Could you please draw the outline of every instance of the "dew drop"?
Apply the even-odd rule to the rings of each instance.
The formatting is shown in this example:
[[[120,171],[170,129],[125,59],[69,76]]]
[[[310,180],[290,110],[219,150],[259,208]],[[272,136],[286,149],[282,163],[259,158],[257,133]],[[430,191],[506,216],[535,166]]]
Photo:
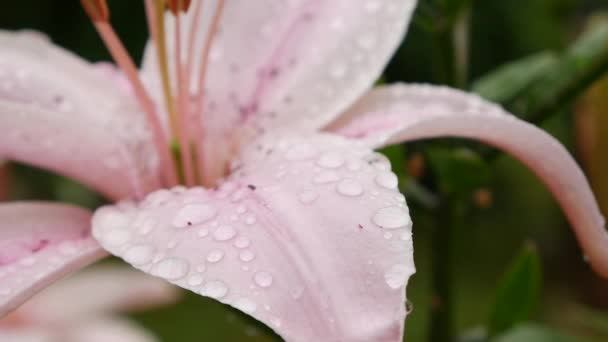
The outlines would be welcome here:
[[[252,251],[248,250],[244,250],[239,253],[239,259],[244,262],[248,262],[252,261],[255,257],[255,255]]]
[[[310,204],[314,202],[320,196],[313,190],[305,190],[298,194],[299,201],[304,204]]]
[[[152,260],[154,253],[154,249],[152,246],[144,245],[135,245],[127,249],[127,251],[123,254],[122,258],[129,263],[137,266],[142,265],[148,263]]]
[[[228,288],[224,282],[219,280],[212,280],[205,283],[201,289],[200,293],[203,295],[208,296],[215,299],[220,299],[226,296],[228,292]]]
[[[411,225],[411,220],[409,216],[407,211],[403,208],[391,206],[379,209],[372,218],[373,223],[377,225],[382,228],[391,229],[395,229],[405,227]]]
[[[250,239],[244,236],[240,236],[235,240],[234,245],[235,247],[241,249],[245,248],[249,246],[251,242]]]
[[[344,160],[340,155],[333,153],[323,153],[319,158],[316,163],[319,166],[325,168],[333,169],[338,168],[344,164]]]
[[[201,238],[205,238],[204,237],[208,236],[209,232],[210,231],[206,228],[202,228],[198,231],[197,235]]]
[[[400,264],[396,264],[387,270],[384,276],[386,282],[390,288],[394,289],[398,289],[402,287],[407,281],[409,276],[413,273],[412,267],[406,265]]]
[[[172,222],[173,226],[179,228],[183,228],[192,225],[202,223],[209,220],[215,216],[217,212],[214,208],[208,205],[202,204],[188,204],[179,211],[174,218]]]
[[[221,250],[215,249],[211,251],[210,251],[207,256],[206,259],[209,263],[216,263],[223,259],[224,255],[224,252]]]
[[[385,232],[384,234],[384,238],[388,240],[392,238],[393,236],[393,234],[389,232]]]
[[[193,274],[188,278],[187,283],[188,285],[193,287],[196,286],[201,285],[203,281],[203,277],[202,276],[197,274]]]
[[[254,276],[254,282],[259,286],[263,288],[266,288],[271,286],[273,282],[273,278],[271,274],[267,272],[263,271],[259,271],[261,272],[257,272]]]
[[[408,299],[407,301],[406,299],[405,307],[406,311],[406,315],[408,315],[414,310],[414,306],[412,302]]]
[[[172,257],[164,259],[155,265],[154,266],[151,271],[152,274],[169,280],[176,280],[184,277],[188,273],[189,269],[189,264],[186,260],[176,257]]]
[[[353,197],[360,196],[363,192],[363,188],[360,183],[351,179],[346,179],[342,181],[336,186],[336,191],[340,194],[346,196]]]
[[[236,235],[236,231],[232,226],[224,225],[226,226],[221,226],[215,230],[214,235],[214,239],[217,241],[226,241],[231,239],[235,237]]]
[[[250,314],[254,313],[257,309],[257,304],[251,300],[247,298],[243,297],[236,299],[233,304],[234,307],[248,314]]]
[[[277,317],[271,317],[270,320],[270,324],[276,328],[280,328],[282,324],[281,319]]]
[[[304,160],[312,158],[316,155],[316,150],[312,146],[308,144],[301,143],[292,147],[286,152],[285,156],[287,160],[294,161]]]
[[[339,180],[340,180],[340,176],[335,172],[331,171],[326,171],[318,174],[313,178],[313,182],[319,184],[323,184],[335,182]]]
[[[376,176],[375,181],[378,185],[384,188],[389,189],[396,189],[398,185],[398,180],[397,176],[393,173],[389,171],[382,171]]]
[[[256,223],[256,219],[255,216],[251,215],[250,215],[245,218],[245,223],[248,225],[252,225]]]

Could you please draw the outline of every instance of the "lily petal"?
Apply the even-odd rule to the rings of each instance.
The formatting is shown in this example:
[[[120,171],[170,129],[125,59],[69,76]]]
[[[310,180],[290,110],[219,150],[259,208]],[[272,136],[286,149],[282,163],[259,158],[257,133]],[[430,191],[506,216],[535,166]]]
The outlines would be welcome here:
[[[570,221],[587,258],[594,269],[604,277],[608,277],[608,234],[605,228],[605,223],[589,185],[583,173],[565,148],[551,136],[542,130],[511,115],[498,106],[490,103],[477,96],[448,88],[423,85],[395,85],[376,89],[366,96],[341,118],[330,126],[329,130],[351,137],[361,139],[375,148],[411,140],[447,136],[468,138],[478,140],[506,151],[522,162],[533,171],[555,196]]]
[[[227,1],[210,54],[207,83],[204,124],[209,134],[226,133],[245,121],[252,124],[256,131],[289,126],[312,131],[329,122],[373,85],[404,36],[412,12],[416,4],[416,0],[380,0],[354,3],[350,0],[266,0],[260,1],[233,0]],[[201,18],[199,28],[195,30],[195,56],[193,70],[189,73],[194,76],[191,88],[196,89],[203,59],[201,55],[215,7],[219,1],[213,1],[197,7],[193,5],[184,19],[182,31],[184,46],[196,17]],[[149,81],[159,84],[155,50],[150,43],[145,54],[143,71]],[[166,16],[168,46],[174,46],[174,15]],[[175,56],[171,54],[169,60],[174,60]]]
[[[61,325],[38,325],[28,324],[13,326],[4,326],[0,328],[0,341],[21,342],[105,342],[109,341],[116,342],[154,342],[158,340],[137,325],[127,320],[113,317],[96,317],[95,319],[83,320],[74,320],[68,323]],[[54,310],[55,313],[60,310]]]
[[[158,162],[145,119],[139,111],[135,102],[118,88],[113,81],[95,66],[53,45],[41,34],[30,32],[12,32],[0,31],[0,142],[0,157],[28,163],[62,173],[85,183],[114,199],[132,196],[159,187]]]
[[[53,285],[29,300],[16,311],[17,315],[27,317],[28,321],[66,323],[76,320],[101,314],[122,311],[134,311],[164,304],[175,301],[178,295],[177,288],[161,280],[129,268],[108,265],[99,266],[78,273],[71,277]],[[61,308],[61,310],[49,310],[49,308]],[[79,300],[70,300],[70,298],[79,298]]]
[[[72,271],[79,269],[107,255],[90,235],[90,213],[83,209],[72,206],[56,204],[15,202],[0,205],[0,317],[2,317],[49,284]]]
[[[76,324],[67,326],[65,330],[61,336],[63,336],[62,341],[71,342],[105,342],[109,341],[116,342],[155,342],[159,340],[134,323],[125,319],[115,318],[111,318],[101,318],[93,319]]]
[[[202,295],[209,296],[249,314],[268,325],[288,341],[401,341],[405,315],[405,286],[414,269],[410,216],[404,198],[397,190],[397,181],[386,158],[361,144],[331,134],[300,138],[259,140],[245,151],[240,162],[235,163],[233,176],[217,190],[175,188],[152,193],[141,203],[126,202],[98,210],[93,217],[93,233],[104,248],[142,270]]]

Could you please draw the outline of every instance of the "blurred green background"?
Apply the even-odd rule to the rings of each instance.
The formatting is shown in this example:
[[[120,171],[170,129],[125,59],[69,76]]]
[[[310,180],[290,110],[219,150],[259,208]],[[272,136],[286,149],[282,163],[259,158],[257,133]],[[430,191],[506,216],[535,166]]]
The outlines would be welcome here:
[[[506,322],[497,341],[608,341],[608,283],[595,276],[584,261],[562,212],[542,184],[521,164],[509,157],[471,143],[454,139],[410,144],[388,150],[413,213],[417,273],[410,281],[407,294],[414,308],[406,323],[406,340],[411,341],[442,340],[429,334],[431,311],[444,304],[434,293],[432,275],[438,273],[431,260],[437,257],[437,233],[449,229],[449,249],[439,253],[451,271],[448,287],[451,291],[454,332],[464,341],[483,341],[501,319]],[[490,99],[499,101],[519,115],[528,115],[563,142],[584,165],[606,211],[608,195],[607,149],[586,145],[584,136],[595,135],[608,147],[608,81],[596,82],[608,56],[608,34],[598,33],[599,38],[577,50],[572,44],[592,27],[590,17],[602,25],[601,13],[608,10],[607,0],[421,0],[408,36],[386,70],[381,81],[388,83],[397,81],[443,83],[476,90]],[[185,293],[182,301],[174,306],[134,315],[135,319],[157,334],[164,341],[275,341],[280,340],[264,327],[238,312],[211,300]],[[45,32],[58,44],[92,61],[109,60],[109,56],[77,1],[55,0],[4,1],[0,13],[0,29],[33,29]],[[11,198],[49,199],[76,203],[94,208],[104,201],[80,186],[58,176],[21,165],[12,165]],[[112,22],[134,57],[139,60],[147,34],[141,2],[112,0]],[[454,51],[451,47],[454,28],[463,23],[470,41]],[[534,65],[528,59],[508,71],[500,66],[535,55]],[[435,200],[449,197],[450,211],[434,207]],[[566,101],[549,107],[537,104],[552,96]],[[458,53],[469,55],[460,62],[452,63]],[[514,308],[506,308],[504,302],[520,304]],[[582,91],[593,82],[594,91]]]

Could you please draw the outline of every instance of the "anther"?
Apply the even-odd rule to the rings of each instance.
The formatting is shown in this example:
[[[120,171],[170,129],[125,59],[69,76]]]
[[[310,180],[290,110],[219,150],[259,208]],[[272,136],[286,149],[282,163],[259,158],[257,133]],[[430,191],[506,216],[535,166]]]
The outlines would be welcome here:
[[[109,21],[109,15],[110,15],[108,7],[106,0],[81,0],[81,3],[88,16],[94,21]]]
[[[174,15],[178,15],[179,12],[187,12],[190,6],[191,2],[191,0],[167,0],[167,5],[170,10]]]

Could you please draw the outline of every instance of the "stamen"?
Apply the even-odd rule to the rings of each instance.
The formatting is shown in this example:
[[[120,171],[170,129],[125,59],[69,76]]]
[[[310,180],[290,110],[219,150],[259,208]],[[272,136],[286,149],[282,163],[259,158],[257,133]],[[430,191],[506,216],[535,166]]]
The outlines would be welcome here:
[[[205,84],[208,67],[208,64],[210,49],[217,35],[219,24],[223,11],[225,3],[225,0],[218,0],[209,31],[203,49],[202,56],[201,69],[199,73],[199,84],[198,86],[199,96],[197,104],[197,109],[202,122],[205,106]],[[210,180],[205,177],[206,176],[203,172],[203,163],[204,159],[202,154],[204,150],[201,148],[200,155],[198,156],[199,164],[199,170],[201,170],[203,183],[210,184]],[[202,139],[203,135],[200,136]]]
[[[109,21],[109,11],[106,0],[82,0],[81,2],[83,7],[87,13],[90,18],[94,21]]]
[[[192,155],[190,145],[190,136],[187,124],[189,113],[187,102],[188,83],[184,74],[184,67],[181,62],[181,17],[180,12],[175,11],[175,55],[175,66],[177,73],[177,116],[180,134],[179,138],[181,149],[181,156],[182,168],[187,186],[194,186],[194,178],[192,164]],[[184,0],[177,0],[176,2],[180,9]]]
[[[81,4],[87,13],[91,18],[95,27],[108,49],[113,58],[132,85],[136,98],[146,115],[149,123],[152,127],[154,144],[159,154],[161,169],[164,179],[168,186],[172,186],[177,184],[177,180],[174,167],[171,162],[171,158],[168,147],[169,145],[166,137],[161,127],[154,104],[139,77],[137,68],[108,21],[109,17],[109,11],[105,5],[105,1],[99,0],[81,0]]]
[[[179,15],[179,12],[183,12],[183,13],[187,12],[190,6],[191,2],[191,0],[167,0],[167,4],[172,13],[177,16]]]
[[[165,7],[165,0],[155,0],[156,8],[156,16],[157,32],[156,41],[157,55],[165,100],[166,109],[169,114],[169,118],[172,135],[175,139],[179,137],[177,116],[170,82],[166,44],[164,15]]]

